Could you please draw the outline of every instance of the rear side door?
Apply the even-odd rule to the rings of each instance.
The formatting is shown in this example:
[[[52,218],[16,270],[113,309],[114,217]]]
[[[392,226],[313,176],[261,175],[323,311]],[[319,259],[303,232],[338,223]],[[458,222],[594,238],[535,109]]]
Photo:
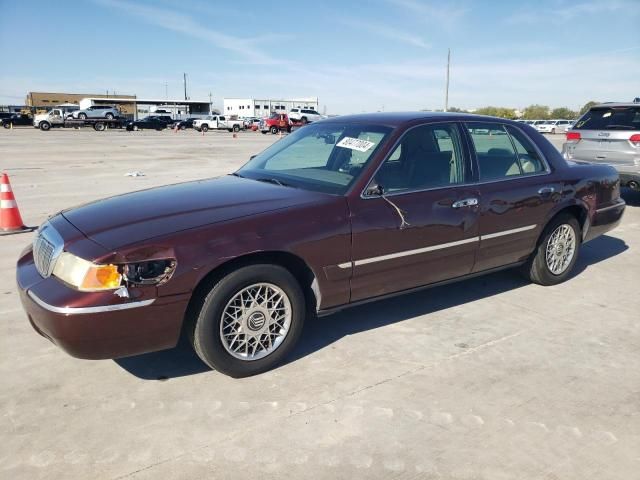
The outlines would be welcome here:
[[[610,106],[594,107],[581,118],[572,129],[572,134],[565,146],[565,156],[571,159],[610,164],[621,171],[640,168],[640,105],[636,106]]]
[[[479,217],[479,248],[473,272],[479,272],[524,261],[531,253],[550,213],[562,190],[562,183],[555,178],[541,152],[523,130],[516,126],[490,122],[470,122],[465,124],[469,141],[472,147],[480,200]]]
[[[415,126],[404,134],[374,175],[363,195],[349,197],[349,205],[352,217],[352,265],[351,300],[356,301],[409,289],[465,275],[471,272],[478,245],[478,193],[475,185],[469,186],[470,160],[463,147],[463,137],[459,125],[453,122]]]

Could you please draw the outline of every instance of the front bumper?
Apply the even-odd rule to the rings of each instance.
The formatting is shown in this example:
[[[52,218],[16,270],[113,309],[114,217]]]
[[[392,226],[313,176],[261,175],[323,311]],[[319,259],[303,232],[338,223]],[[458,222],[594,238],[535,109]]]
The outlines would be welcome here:
[[[133,291],[132,299],[122,299],[111,292],[101,292],[89,293],[76,291],[68,287],[54,277],[42,278],[35,266],[30,248],[20,258],[17,265],[17,281],[21,302],[31,324],[38,333],[51,341],[72,356],[87,359],[102,359],[124,357],[174,347],[178,342],[188,301],[188,295],[155,298],[144,293]]]

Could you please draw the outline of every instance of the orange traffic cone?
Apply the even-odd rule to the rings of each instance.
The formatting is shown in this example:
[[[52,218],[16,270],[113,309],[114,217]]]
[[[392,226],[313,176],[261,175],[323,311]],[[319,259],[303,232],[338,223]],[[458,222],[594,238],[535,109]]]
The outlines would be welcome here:
[[[3,172],[0,182],[0,231],[5,233],[29,230],[23,223],[7,174]]]

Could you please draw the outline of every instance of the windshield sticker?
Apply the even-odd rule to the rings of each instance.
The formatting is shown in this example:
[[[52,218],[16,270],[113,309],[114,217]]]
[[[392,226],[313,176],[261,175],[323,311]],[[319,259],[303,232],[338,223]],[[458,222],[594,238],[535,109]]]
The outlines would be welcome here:
[[[376,143],[365,140],[349,137],[344,137],[337,145],[338,147],[347,148],[352,150],[356,150],[361,152],[365,152],[375,145]]]

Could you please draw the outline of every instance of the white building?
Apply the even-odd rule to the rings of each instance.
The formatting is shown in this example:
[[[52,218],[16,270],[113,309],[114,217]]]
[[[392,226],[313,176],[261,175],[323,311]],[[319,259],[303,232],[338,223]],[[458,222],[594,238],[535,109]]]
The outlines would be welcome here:
[[[282,99],[234,98],[224,98],[223,114],[228,116],[235,115],[241,118],[248,117],[257,117],[259,118],[267,116],[273,112],[289,112],[291,108],[305,108],[318,110],[318,97],[308,97],[306,98]]]

